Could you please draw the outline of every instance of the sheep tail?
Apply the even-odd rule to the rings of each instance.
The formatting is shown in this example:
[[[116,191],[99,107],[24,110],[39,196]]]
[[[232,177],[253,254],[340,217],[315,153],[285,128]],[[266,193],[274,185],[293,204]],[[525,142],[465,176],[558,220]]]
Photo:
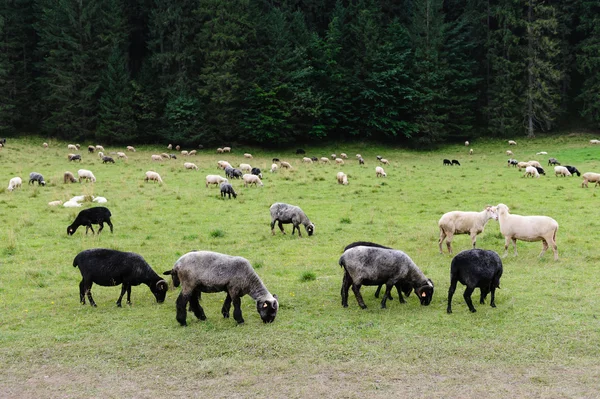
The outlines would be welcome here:
[[[73,261],[73,267],[78,267],[78,256],[76,256]]]

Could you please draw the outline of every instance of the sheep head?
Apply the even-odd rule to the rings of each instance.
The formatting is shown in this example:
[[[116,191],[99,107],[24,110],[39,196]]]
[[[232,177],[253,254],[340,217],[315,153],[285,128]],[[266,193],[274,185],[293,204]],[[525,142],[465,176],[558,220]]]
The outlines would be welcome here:
[[[257,301],[257,310],[264,324],[265,323],[272,323],[275,319],[278,309],[278,302],[277,295],[273,295],[272,299],[268,299],[263,301]]]
[[[314,233],[315,226],[314,223],[310,223],[307,227],[306,225],[306,230],[309,236],[312,236]]]
[[[150,288],[155,297],[157,302],[160,303],[164,302],[168,288],[168,284],[164,279],[160,279],[153,287],[153,285],[149,285]]]
[[[498,219],[498,215],[496,207],[490,206],[486,206],[487,215],[490,216],[488,217],[497,221]]]
[[[423,306],[428,306],[431,302],[433,295],[434,291],[434,287],[433,283],[431,279],[427,279],[427,283],[424,285],[420,287],[415,287],[415,292]]]

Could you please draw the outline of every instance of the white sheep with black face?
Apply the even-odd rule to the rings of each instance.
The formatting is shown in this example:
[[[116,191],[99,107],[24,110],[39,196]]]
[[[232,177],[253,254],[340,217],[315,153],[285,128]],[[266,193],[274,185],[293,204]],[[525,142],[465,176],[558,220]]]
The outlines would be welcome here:
[[[292,236],[297,228],[299,237],[301,237],[300,224],[304,225],[305,229],[310,237],[314,234],[315,225],[311,222],[302,209],[297,206],[283,203],[275,203],[270,207],[271,221],[271,229],[273,236],[275,233],[274,228],[276,221],[280,229],[283,234],[286,234],[283,228],[283,224],[293,224]]]

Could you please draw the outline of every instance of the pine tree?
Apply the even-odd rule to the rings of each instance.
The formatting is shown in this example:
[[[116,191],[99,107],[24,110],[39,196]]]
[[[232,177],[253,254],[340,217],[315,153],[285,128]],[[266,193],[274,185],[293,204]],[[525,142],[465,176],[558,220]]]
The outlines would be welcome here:
[[[582,103],[580,113],[584,117],[596,128],[600,127],[600,46],[600,1],[596,0],[581,1],[579,15],[580,23],[578,28],[583,35],[584,38],[578,46],[576,60],[577,69],[583,77],[583,82],[580,94],[578,95],[577,100]]]

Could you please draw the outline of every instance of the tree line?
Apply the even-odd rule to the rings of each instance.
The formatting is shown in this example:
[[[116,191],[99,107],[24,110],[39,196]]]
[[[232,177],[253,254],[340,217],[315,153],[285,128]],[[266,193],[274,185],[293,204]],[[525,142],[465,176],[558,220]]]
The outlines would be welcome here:
[[[71,140],[93,140],[101,143],[170,142],[192,144],[246,143],[274,146],[342,139],[386,140],[419,146],[483,136],[503,137],[534,136],[575,120],[585,129],[600,126],[600,0],[230,0],[0,0],[0,137],[26,131]]]

